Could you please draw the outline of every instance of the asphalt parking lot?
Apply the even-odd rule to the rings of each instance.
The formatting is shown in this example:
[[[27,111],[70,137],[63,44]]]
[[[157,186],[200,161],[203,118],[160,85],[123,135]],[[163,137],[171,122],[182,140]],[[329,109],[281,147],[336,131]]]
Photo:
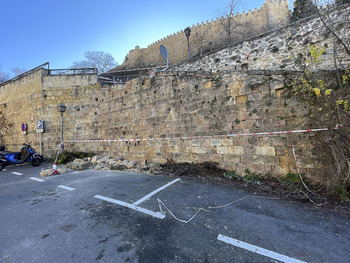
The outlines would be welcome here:
[[[326,212],[303,204],[290,202],[272,197],[260,196],[230,187],[204,184],[172,177],[127,172],[87,170],[83,171],[69,170],[64,174],[42,178],[39,174],[43,167],[10,167],[0,172],[0,262],[249,262],[350,262],[350,222],[348,217],[332,212]]]

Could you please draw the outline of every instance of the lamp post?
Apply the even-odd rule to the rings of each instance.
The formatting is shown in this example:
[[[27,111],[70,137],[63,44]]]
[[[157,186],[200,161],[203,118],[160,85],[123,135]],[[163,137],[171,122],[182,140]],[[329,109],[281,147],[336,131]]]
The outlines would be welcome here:
[[[188,26],[184,31],[187,38],[188,50],[188,58],[190,61],[190,52],[189,39],[191,32],[190,28]]]
[[[61,114],[61,145],[63,151],[63,113],[65,112],[66,108],[66,106],[65,105],[61,103],[61,105],[60,103],[57,107],[58,112],[62,113]]]

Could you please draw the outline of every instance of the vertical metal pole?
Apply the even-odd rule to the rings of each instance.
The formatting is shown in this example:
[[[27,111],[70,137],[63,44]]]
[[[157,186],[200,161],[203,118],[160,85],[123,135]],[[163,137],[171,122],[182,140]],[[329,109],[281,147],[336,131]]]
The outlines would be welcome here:
[[[189,36],[187,36],[188,50],[188,58],[190,61],[190,51],[189,40]]]
[[[61,113],[61,142],[63,145],[63,113]]]
[[[167,65],[167,69],[169,67],[169,63],[168,54],[168,50],[166,47],[166,55]]]
[[[40,131],[40,155],[42,155],[42,134]]]

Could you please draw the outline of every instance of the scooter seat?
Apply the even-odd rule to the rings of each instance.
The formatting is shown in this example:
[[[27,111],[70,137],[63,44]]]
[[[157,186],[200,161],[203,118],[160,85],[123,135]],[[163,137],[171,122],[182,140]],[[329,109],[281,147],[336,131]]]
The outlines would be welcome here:
[[[0,158],[4,159],[6,155],[11,154],[13,153],[8,151],[3,151],[1,152],[0,153]]]
[[[15,159],[20,160],[21,158],[21,152],[16,152],[6,151],[2,151],[0,154],[1,158],[3,158],[7,155],[9,154],[13,154],[15,155]]]

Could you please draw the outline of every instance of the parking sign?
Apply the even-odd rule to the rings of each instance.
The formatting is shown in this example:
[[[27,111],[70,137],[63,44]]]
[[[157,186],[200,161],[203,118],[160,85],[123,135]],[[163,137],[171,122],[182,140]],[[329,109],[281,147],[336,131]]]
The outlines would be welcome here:
[[[37,133],[42,133],[44,130],[44,121],[42,120],[38,120],[36,123]]]

